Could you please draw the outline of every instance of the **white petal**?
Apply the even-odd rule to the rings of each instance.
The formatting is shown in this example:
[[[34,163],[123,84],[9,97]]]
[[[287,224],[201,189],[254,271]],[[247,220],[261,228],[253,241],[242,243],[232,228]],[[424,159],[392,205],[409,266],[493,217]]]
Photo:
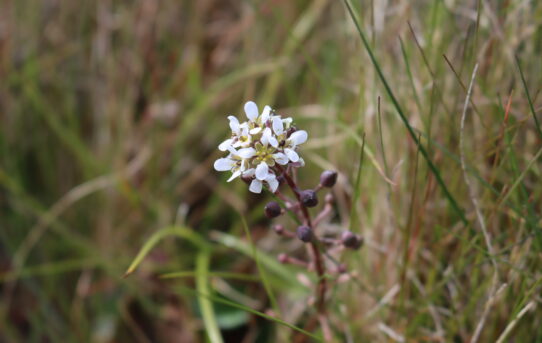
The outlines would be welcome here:
[[[240,131],[242,136],[247,136],[249,132],[249,128],[248,123],[244,122],[245,123],[240,124]]]
[[[291,163],[292,166],[296,168],[302,167],[305,166],[305,163],[302,157],[299,157],[299,160],[297,162],[293,163]]]
[[[281,135],[282,134],[284,129],[283,127],[283,123],[280,117],[276,116],[273,117],[272,126],[274,131],[277,135]]]
[[[284,126],[289,127],[293,121],[294,120],[290,117],[282,119],[282,122],[286,125]]]
[[[244,108],[247,118],[251,121],[255,121],[258,116],[258,108],[256,104],[252,101],[249,101],[245,103]]]
[[[265,128],[263,132],[262,136],[260,140],[263,145],[268,145],[269,143],[270,138],[272,137],[271,130],[270,128]]]
[[[218,148],[220,151],[224,151],[228,150],[228,146],[229,148],[232,144],[233,139],[227,139],[218,146]]]
[[[234,145],[230,146],[226,149],[230,152],[230,155],[237,155],[238,153],[238,152],[234,147]],[[229,155],[228,158],[230,157]]]
[[[270,136],[269,139],[269,143],[275,148],[279,147],[278,146],[278,142],[277,139],[273,136]]]
[[[272,193],[275,193],[279,185],[279,183],[275,176],[276,175],[270,174],[270,175],[267,179],[266,177],[266,182],[267,182],[270,189]]]
[[[293,162],[297,162],[299,160],[299,156],[294,150],[290,149],[285,149],[285,152],[289,159]]]
[[[244,171],[242,175],[247,177],[251,177],[255,175],[255,169],[253,168],[251,168],[249,169],[245,171]]]
[[[298,130],[300,131],[296,131],[290,135],[289,140],[291,141],[296,145],[302,144],[307,141],[308,136],[307,132],[303,130]]]
[[[251,183],[249,187],[249,191],[253,192],[254,193],[261,193],[262,189],[262,182],[256,179],[254,179]]]
[[[231,177],[226,181],[229,182],[233,180],[239,176],[241,175],[241,171],[237,170],[239,171],[234,172]]]
[[[269,118],[271,111],[272,110],[270,106],[266,105],[263,110],[262,114],[261,115],[261,120],[262,124],[265,124]]]
[[[228,116],[229,122],[230,120],[229,125],[233,133],[239,134],[240,130],[240,127],[238,119],[234,116]]]
[[[255,149],[250,147],[251,148],[245,148],[238,150],[237,154],[242,158],[246,158],[245,159],[253,157],[256,153],[256,151]]]
[[[265,162],[261,162],[256,168],[255,174],[257,179],[262,180],[264,180],[268,175],[268,166]]]
[[[259,134],[257,133],[261,132],[262,128],[261,127],[257,127],[252,129],[248,132],[252,135]]]
[[[218,171],[226,171],[231,170],[232,166],[234,165],[234,161],[228,158],[220,158],[214,162],[214,169]]]
[[[289,162],[289,158],[284,154],[279,152],[280,153],[273,154],[273,157],[277,163],[281,165],[285,165]]]

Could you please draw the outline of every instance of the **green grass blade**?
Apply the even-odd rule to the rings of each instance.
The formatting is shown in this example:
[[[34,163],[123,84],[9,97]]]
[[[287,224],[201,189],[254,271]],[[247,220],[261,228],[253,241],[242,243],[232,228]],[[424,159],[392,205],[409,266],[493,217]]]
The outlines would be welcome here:
[[[260,282],[261,280],[259,276],[248,274],[237,273],[231,272],[213,271],[209,271],[208,274],[209,277],[217,277],[221,278],[253,282]],[[177,272],[173,272],[160,275],[161,280],[162,279],[189,278],[195,277],[197,272],[191,271],[179,271]]]
[[[192,230],[185,227],[174,226],[164,228],[154,233],[145,243],[133,261],[128,268],[123,277],[125,277],[132,273],[156,244],[164,238],[170,236],[176,236],[185,239],[189,241],[199,248],[203,250],[208,250],[210,246],[207,242]]]
[[[180,286],[181,291],[190,295],[194,295],[208,298],[214,302],[219,303],[240,309],[271,321],[289,328],[304,334],[310,337],[319,342],[323,342],[322,338],[301,328],[298,327],[283,320],[266,314],[243,305],[226,299],[210,295],[203,294],[199,294],[199,292],[189,288]]]
[[[535,122],[537,131],[540,137],[541,139],[542,137],[542,131],[540,127],[540,124],[536,115],[536,113],[528,88],[519,60],[516,55],[515,59],[518,69],[519,70],[522,82],[532,115]]]
[[[350,223],[349,227],[350,231],[355,232],[359,232],[360,230],[358,225],[359,223],[359,216],[356,210],[356,205],[359,199],[361,192],[361,174],[363,163],[364,156],[365,138],[365,133],[362,136],[362,143],[361,145],[357,172],[354,192],[351,211],[350,216]]]
[[[261,251],[260,251],[258,255],[262,266],[266,268],[279,278],[284,285],[284,287],[288,287],[292,290],[300,290],[304,288],[293,278],[290,270],[285,266],[281,264],[274,258]],[[213,231],[210,236],[219,243],[223,245],[236,250],[251,258],[253,258],[251,246],[238,238],[232,235],[216,231]]]
[[[406,127],[411,137],[419,148],[431,171],[435,177],[438,183],[445,195],[448,201],[456,213],[460,218],[464,225],[469,226],[469,223],[463,211],[445,184],[439,171],[432,161],[427,151],[418,139],[414,130],[408,121],[403,110],[390,87],[370,46],[362,30],[358,19],[355,14],[350,0],[343,0],[354,23],[366,50],[389,97]]]
[[[501,202],[504,203],[508,200],[509,197],[520,184],[528,171],[531,169],[535,162],[539,159],[542,154],[542,149],[540,149],[527,165],[508,190],[506,194],[502,199]]]
[[[198,291],[197,295],[198,301],[202,315],[206,333],[211,343],[224,343],[218,325],[210,296],[209,275],[210,256],[207,250],[201,250],[198,254],[196,260],[196,286]]]
[[[254,243],[249,229],[244,216],[241,215],[242,225],[243,223],[243,228],[252,248],[252,257],[255,262],[265,290],[270,301],[272,307],[275,312],[280,316],[282,316],[278,303],[271,287],[267,276],[265,270],[262,266],[260,261],[258,252]]]

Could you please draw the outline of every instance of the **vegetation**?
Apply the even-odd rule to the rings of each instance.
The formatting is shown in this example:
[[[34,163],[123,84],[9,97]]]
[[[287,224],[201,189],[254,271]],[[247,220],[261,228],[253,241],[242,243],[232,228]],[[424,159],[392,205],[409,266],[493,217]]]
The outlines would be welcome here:
[[[241,180],[226,184],[227,175],[213,171],[213,162],[223,154],[215,147],[228,136],[227,115],[242,116],[246,100],[271,105],[309,133],[309,140],[299,149],[307,165],[299,171],[299,182],[308,189],[324,170],[337,170],[340,176],[333,190],[336,214],[327,225],[332,232],[347,229],[364,237],[364,248],[342,255],[350,274],[328,290],[328,317],[335,342],[542,342],[541,283],[542,227],[542,142],[541,111],[542,1],[331,1],[327,0],[189,1],[162,0],[116,1],[21,0],[0,2],[0,342],[288,342],[306,333],[313,341],[323,340],[321,330],[303,331],[308,315],[315,312],[310,300],[315,276],[302,268],[277,262],[280,252],[304,257],[300,242],[292,242],[274,234],[262,208],[272,199],[269,193],[252,194]],[[285,215],[277,220],[289,229],[298,225]]]

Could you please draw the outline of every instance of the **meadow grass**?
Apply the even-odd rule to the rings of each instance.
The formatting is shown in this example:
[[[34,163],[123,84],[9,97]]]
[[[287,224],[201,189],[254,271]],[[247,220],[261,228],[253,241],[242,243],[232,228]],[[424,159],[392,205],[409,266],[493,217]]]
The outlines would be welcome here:
[[[334,189],[336,212],[326,229],[348,228],[364,237],[366,245],[358,252],[348,252],[340,262],[348,265],[351,280],[331,287],[328,316],[337,342],[542,342],[541,288],[542,227],[541,145],[542,3],[535,1],[382,1],[378,0],[248,1],[55,1],[7,0],[0,7],[0,341],[13,342],[288,342],[304,334],[321,341],[323,332],[304,332],[304,322],[314,310],[308,303],[316,276],[301,269],[276,262],[276,254],[285,252],[303,257],[303,248],[274,235],[262,210],[270,195],[253,195],[241,181],[226,184],[226,176],[215,172],[211,166],[220,153],[215,147],[228,135],[227,114],[241,115],[245,100],[271,105],[310,133],[301,153],[308,165],[299,171],[302,187],[313,187],[324,168],[341,173]],[[295,228],[293,219],[285,215],[279,222]]]

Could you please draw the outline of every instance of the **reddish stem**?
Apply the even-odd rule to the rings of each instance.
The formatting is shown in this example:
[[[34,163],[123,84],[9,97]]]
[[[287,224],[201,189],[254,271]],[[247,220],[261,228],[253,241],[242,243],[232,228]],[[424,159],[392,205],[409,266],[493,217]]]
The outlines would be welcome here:
[[[314,239],[309,244],[314,257],[315,267],[318,277],[318,283],[316,291],[316,296],[317,300],[316,305],[319,314],[322,315],[326,313],[325,302],[325,296],[327,288],[327,282],[325,276],[325,267],[321,253]],[[291,188],[297,199],[304,217],[305,224],[314,230],[308,209],[304,205],[301,200],[299,188],[298,188],[296,183],[284,169],[280,165],[275,166],[285,179],[287,184]]]

